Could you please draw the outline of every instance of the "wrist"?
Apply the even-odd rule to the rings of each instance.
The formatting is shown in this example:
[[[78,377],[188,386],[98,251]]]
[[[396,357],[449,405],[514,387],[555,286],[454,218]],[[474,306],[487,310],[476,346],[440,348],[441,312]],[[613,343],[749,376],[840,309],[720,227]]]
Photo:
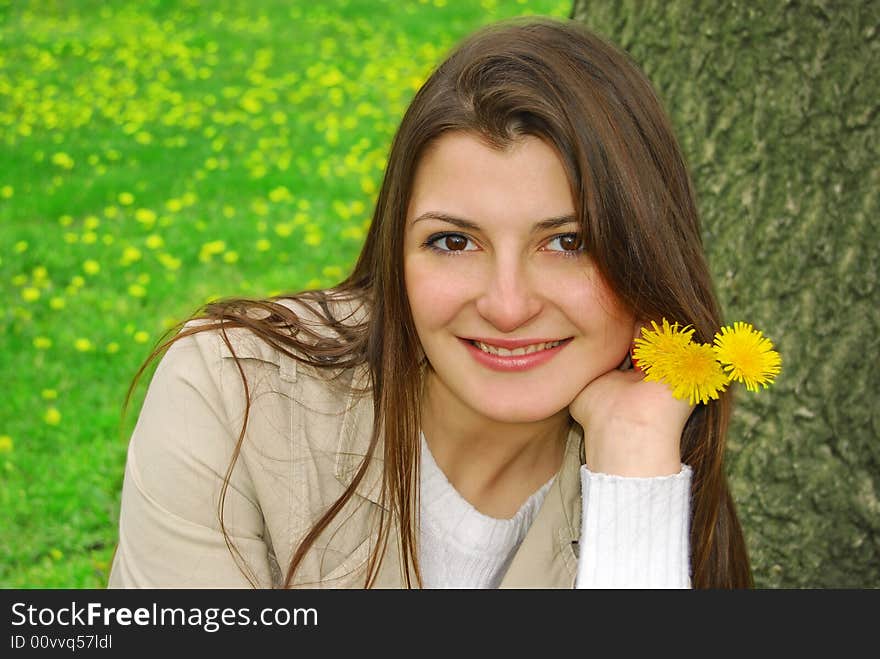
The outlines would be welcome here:
[[[585,437],[585,460],[587,468],[593,472],[628,477],[654,477],[674,475],[681,471],[680,433],[664,433],[648,432],[645,428],[625,427],[618,427],[593,433],[588,430]]]

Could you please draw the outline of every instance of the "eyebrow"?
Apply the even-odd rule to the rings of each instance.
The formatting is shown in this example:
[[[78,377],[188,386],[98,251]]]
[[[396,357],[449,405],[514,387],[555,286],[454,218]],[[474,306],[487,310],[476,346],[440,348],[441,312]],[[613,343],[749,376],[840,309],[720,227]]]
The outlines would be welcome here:
[[[425,220],[438,220],[452,224],[459,228],[467,230],[480,230],[479,225],[469,220],[450,215],[446,213],[433,211],[428,211],[420,215],[414,220],[412,224]],[[572,214],[562,216],[552,217],[540,221],[535,224],[532,229],[532,233],[555,229],[577,222],[576,217]]]

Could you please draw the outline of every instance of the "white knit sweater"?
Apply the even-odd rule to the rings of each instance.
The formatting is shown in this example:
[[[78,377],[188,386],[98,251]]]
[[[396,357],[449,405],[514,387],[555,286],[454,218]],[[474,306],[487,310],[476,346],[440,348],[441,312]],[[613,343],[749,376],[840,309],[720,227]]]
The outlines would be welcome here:
[[[654,478],[630,478],[593,473],[581,466],[583,512],[576,588],[685,588],[689,586],[688,524],[691,469],[684,465],[677,475]],[[496,588],[501,582],[510,562],[538,512],[553,481],[553,477],[534,493],[511,519],[496,519],[480,513],[457,492],[437,465],[422,434],[420,505],[420,561],[424,587],[429,588]]]

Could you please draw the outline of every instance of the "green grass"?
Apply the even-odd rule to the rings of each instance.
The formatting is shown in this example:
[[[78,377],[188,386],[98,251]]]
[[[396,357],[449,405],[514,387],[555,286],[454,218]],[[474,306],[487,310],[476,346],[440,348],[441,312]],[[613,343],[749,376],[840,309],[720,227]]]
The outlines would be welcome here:
[[[426,1],[315,0],[71,2],[0,0],[0,291],[4,302],[0,327],[0,588],[91,588],[104,586],[114,545],[126,444],[145,390],[142,383],[125,423],[120,427],[121,404],[131,378],[162,332],[211,298],[239,295],[256,297],[338,282],[352,265],[362,242],[394,129],[417,86],[457,40],[481,24],[519,14],[568,15],[568,0]]]

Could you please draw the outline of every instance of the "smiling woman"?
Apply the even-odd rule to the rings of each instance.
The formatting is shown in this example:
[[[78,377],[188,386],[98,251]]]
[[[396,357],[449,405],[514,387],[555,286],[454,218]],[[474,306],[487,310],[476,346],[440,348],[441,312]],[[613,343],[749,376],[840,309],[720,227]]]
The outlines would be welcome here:
[[[642,324],[668,316],[693,326],[695,337],[711,337],[721,322],[705,261],[690,180],[668,121],[647,80],[625,55],[575,23],[530,18],[481,29],[456,48],[419,90],[396,133],[368,237],[353,273],[336,287],[260,300],[228,300],[211,304],[153,355],[167,349],[153,377],[130,444],[111,586],[410,587],[743,587],[752,583],[745,548],[722,468],[730,400],[725,396],[694,408],[632,368],[628,354]]]

